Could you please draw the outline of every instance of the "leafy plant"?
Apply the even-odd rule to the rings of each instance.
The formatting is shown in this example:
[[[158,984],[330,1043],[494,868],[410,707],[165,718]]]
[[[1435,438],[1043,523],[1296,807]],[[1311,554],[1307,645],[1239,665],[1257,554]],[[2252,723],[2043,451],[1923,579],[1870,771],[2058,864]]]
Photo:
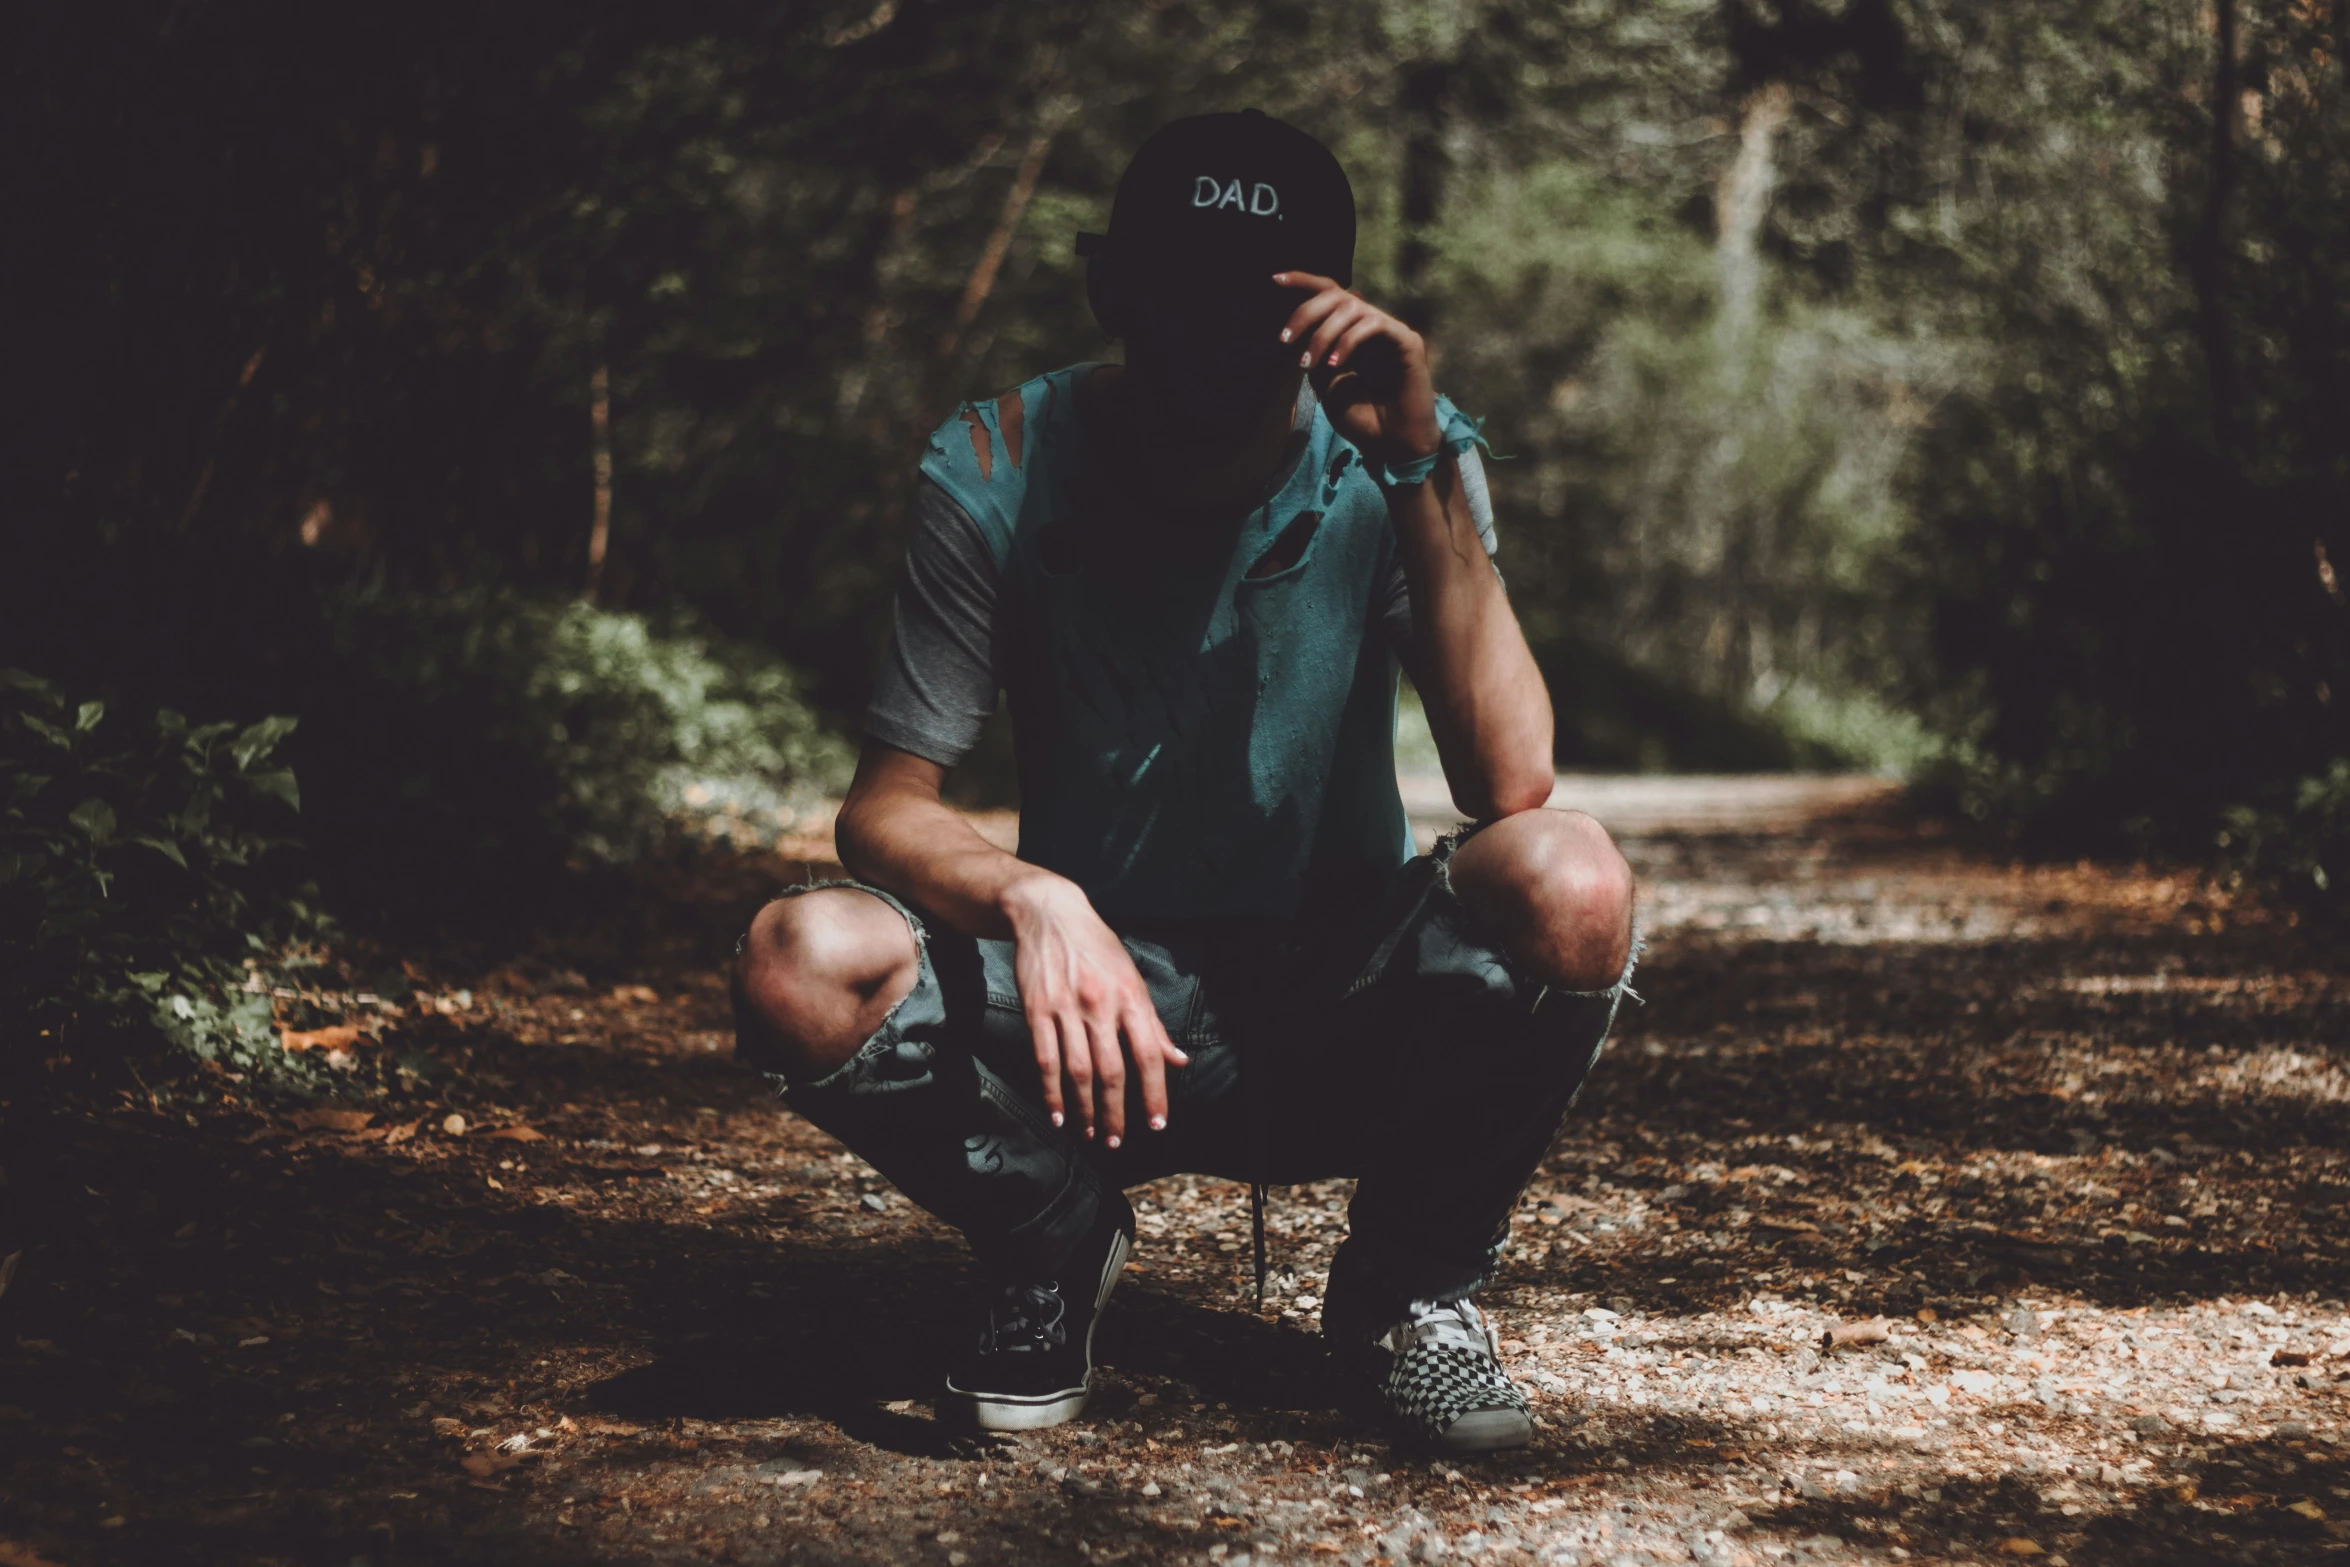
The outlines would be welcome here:
[[[2284,802],[2267,808],[2242,804],[2225,813],[2226,826],[2218,835],[2219,846],[2245,872],[2281,887],[2287,894],[2340,909],[2350,902],[2350,758],[2336,758],[2324,772],[2297,780]]]
[[[0,977],[0,1002],[14,1018],[34,1017],[41,1033],[150,1029],[203,1058],[229,1058],[248,1065],[277,1058],[269,1002],[249,975],[276,958],[287,939],[316,927],[316,916],[270,877],[263,863],[290,843],[276,831],[301,803],[296,778],[276,756],[295,719],[195,724],[167,709],[139,723],[110,716],[103,701],[71,701],[58,686],[20,670],[0,668]]]
[[[313,782],[309,834],[344,908],[427,917],[445,927],[539,908],[590,876],[691,846],[693,811],[719,801],[779,824],[800,804],[845,784],[850,754],[800,698],[796,674],[762,649],[564,598],[487,591],[451,594],[381,594],[338,607],[334,651],[305,702],[304,775]]]

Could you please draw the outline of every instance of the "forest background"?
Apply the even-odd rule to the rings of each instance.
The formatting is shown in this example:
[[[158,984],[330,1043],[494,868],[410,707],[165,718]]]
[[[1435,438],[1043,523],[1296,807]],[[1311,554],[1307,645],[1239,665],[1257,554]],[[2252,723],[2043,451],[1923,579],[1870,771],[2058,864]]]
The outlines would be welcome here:
[[[133,3],[13,9],[0,125],[10,357],[0,608],[0,1005],[41,1037],[157,1027],[203,1056],[275,1057],[261,972],[321,961],[340,933],[506,942],[693,848],[682,815],[784,827],[838,782],[888,617],[922,442],[959,401],[1107,351],[1086,310],[1072,235],[1100,225],[1125,157],[1168,117],[1255,105],[1323,136],[1351,171],[1363,217],[1357,284],[1433,333],[1443,385],[1487,422],[1507,576],[1559,705],[1562,766],[1658,770],[1846,766],[1901,771],[1935,804],[2059,851],[2183,854],[2338,910],[2350,864],[2350,610],[2350,0],[1440,0],[1351,4],[580,4],[367,8]],[[1000,751],[962,782],[971,799],[1007,788]]]

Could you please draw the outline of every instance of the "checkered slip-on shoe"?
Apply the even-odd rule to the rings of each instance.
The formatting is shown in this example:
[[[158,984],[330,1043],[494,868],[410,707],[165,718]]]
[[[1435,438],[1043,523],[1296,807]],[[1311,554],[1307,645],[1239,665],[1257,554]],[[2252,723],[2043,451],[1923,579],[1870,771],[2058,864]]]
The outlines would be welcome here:
[[[1465,1300],[1412,1302],[1404,1318],[1373,1339],[1372,1347],[1386,1356],[1383,1371],[1375,1372],[1382,1401],[1410,1439],[1445,1452],[1472,1453],[1520,1447],[1532,1442],[1533,1427],[1527,1400],[1500,1365],[1497,1336],[1473,1303]]]

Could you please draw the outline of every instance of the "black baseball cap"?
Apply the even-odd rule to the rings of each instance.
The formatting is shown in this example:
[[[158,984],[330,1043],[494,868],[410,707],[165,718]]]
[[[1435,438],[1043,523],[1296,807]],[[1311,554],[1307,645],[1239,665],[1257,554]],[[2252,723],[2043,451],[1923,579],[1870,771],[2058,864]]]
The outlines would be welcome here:
[[[1278,270],[1316,272],[1350,287],[1357,218],[1351,185],[1337,160],[1314,136],[1252,109],[1184,118],[1164,125],[1145,141],[1120,179],[1113,202],[1109,235],[1079,234],[1078,253],[1108,258],[1138,287],[1171,303],[1237,306],[1249,311],[1281,294],[1269,281]]]

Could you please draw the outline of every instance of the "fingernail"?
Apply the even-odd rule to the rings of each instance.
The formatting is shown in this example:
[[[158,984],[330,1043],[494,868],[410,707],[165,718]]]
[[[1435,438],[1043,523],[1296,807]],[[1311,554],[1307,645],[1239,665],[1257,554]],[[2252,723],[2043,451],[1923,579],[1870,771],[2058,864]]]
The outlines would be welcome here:
[[[1111,1135],[1106,1140],[1106,1148],[1114,1150],[1121,1146],[1121,1138],[1116,1135]]]
[[[1095,1130],[1092,1126],[1087,1126],[1084,1131],[1085,1138],[1089,1141],[1095,1139]]]
[[[1293,334],[1291,330],[1285,327],[1280,333],[1280,341],[1286,343],[1291,341]]]
[[[1064,1123],[1064,1115],[1060,1112],[1055,1111],[1051,1115],[1051,1124],[1056,1128],[1062,1127]]]
[[[1312,355],[1310,350],[1300,355],[1302,356],[1299,361],[1301,368],[1310,368],[1312,364]]]
[[[1148,1122],[1152,1130],[1165,1130],[1166,1120],[1165,1116],[1152,1116]]]
[[[1335,367],[1339,362],[1339,355],[1334,352],[1329,357],[1328,364]]]
[[[1278,284],[1286,282],[1287,277],[1287,273],[1277,273],[1273,275],[1273,280]]]

